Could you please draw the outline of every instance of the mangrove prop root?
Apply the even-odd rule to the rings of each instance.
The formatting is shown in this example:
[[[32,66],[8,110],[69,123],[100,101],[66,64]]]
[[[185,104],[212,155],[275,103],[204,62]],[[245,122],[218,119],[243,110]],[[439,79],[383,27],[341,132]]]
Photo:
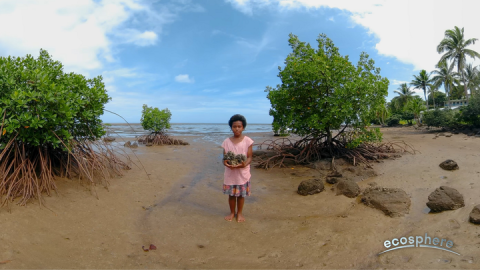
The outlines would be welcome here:
[[[143,144],[160,145],[189,145],[189,143],[182,140],[173,138],[167,135],[166,133],[161,132],[159,133],[154,133],[147,135],[141,136],[138,138],[138,142]]]
[[[41,146],[33,146],[17,141],[13,137],[0,153],[0,196],[1,206],[9,206],[16,198],[20,198],[17,204],[21,205],[25,205],[32,199],[38,199],[41,206],[42,204],[42,194],[44,193],[50,196],[53,190],[56,192],[55,177],[64,177],[71,178],[75,177],[83,183],[93,186],[100,184],[107,187],[108,183],[107,179],[123,175],[123,170],[131,168],[126,164],[131,162],[127,155],[125,162],[120,159],[112,147],[100,140],[93,142],[88,141],[82,142],[70,141],[70,150]]]
[[[383,159],[397,157],[404,153],[414,154],[418,151],[413,148],[413,146],[403,141],[397,141],[378,143],[364,142],[357,147],[352,149],[347,147],[349,138],[345,137],[338,139],[332,139],[331,143],[327,143],[326,136],[320,137],[307,137],[294,142],[287,138],[282,138],[274,140],[267,140],[261,144],[257,144],[257,149],[264,149],[273,151],[275,153],[267,157],[254,156],[254,160],[256,163],[255,167],[267,169],[277,167],[287,167],[284,163],[286,159],[292,159],[295,164],[307,164],[325,157],[332,158],[344,158],[349,161],[354,165],[361,164],[371,169],[371,163]],[[335,171],[336,167],[332,159],[332,169]]]

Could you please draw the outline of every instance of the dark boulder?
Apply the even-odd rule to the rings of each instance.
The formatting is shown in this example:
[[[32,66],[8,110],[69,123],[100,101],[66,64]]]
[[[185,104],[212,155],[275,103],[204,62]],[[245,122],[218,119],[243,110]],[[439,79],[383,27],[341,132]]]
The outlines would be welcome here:
[[[428,196],[428,200],[427,205],[431,210],[433,212],[439,212],[449,210],[454,210],[465,206],[464,201],[463,195],[459,193],[456,189],[445,186],[442,186],[438,188]]]
[[[469,217],[469,221],[472,223],[476,224],[480,224],[480,205],[476,205],[471,212]]]
[[[454,170],[459,169],[459,167],[457,163],[455,161],[448,159],[438,165],[443,169],[446,170]]]
[[[340,172],[336,171],[333,171],[326,176],[331,177],[342,177],[342,174]]]
[[[102,139],[106,142],[110,142],[115,141],[116,138],[111,136],[107,136]]]
[[[336,191],[337,195],[343,194],[344,195],[350,198],[354,198],[360,194],[360,189],[358,185],[358,184],[351,180],[348,180],[342,179],[337,183],[336,187]]]
[[[327,177],[326,180],[327,183],[332,184],[336,184],[338,182],[338,178],[334,177]]]
[[[309,179],[311,180],[306,180],[302,181],[298,187],[297,193],[304,196],[311,195],[318,193],[319,193],[324,190],[324,185],[322,180],[318,179]]]

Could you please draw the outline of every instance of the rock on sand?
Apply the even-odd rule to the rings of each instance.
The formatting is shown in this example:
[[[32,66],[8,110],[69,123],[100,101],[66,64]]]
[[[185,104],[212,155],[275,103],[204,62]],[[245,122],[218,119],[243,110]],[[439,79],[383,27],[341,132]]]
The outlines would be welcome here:
[[[318,179],[309,179],[311,180],[306,180],[302,181],[298,187],[297,193],[304,196],[311,195],[318,193],[319,193],[324,190],[324,185],[322,180]]]
[[[458,164],[455,161],[448,159],[443,162],[439,164],[440,167],[445,170],[455,170],[459,169],[459,168]]]
[[[354,182],[355,181],[342,179],[337,183],[336,187],[336,191],[337,195],[343,194],[347,197],[352,198],[354,198],[360,194],[360,189],[358,185]]]
[[[409,208],[411,204],[411,200],[405,191],[401,189],[395,188],[385,188],[377,186],[372,187],[368,187],[364,192],[362,196],[362,202],[368,206],[378,209],[382,211],[387,215],[391,217],[396,217],[403,216],[409,212]]]
[[[465,206],[464,201],[463,195],[459,193],[456,189],[445,186],[442,186],[438,188],[428,196],[428,200],[427,205],[430,208],[432,212],[439,212],[447,210],[454,210]]]
[[[470,214],[469,219],[470,222],[476,224],[480,224],[480,204],[474,207]]]

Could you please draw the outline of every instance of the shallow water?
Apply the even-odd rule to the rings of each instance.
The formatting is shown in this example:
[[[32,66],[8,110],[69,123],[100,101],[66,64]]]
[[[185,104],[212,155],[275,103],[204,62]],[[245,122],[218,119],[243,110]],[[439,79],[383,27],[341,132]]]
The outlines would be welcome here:
[[[225,137],[232,134],[230,127],[226,124],[214,124],[202,123],[198,124],[192,123],[187,123],[185,124],[171,124],[171,128],[167,130],[167,133],[172,136],[201,136],[201,140],[211,142],[218,144],[222,142]],[[135,124],[109,124],[108,129],[110,136],[126,138],[134,138],[138,136],[149,134],[150,133],[142,128],[141,124],[137,123]],[[248,124],[243,133],[247,135],[249,134],[267,132],[272,132],[272,124]]]

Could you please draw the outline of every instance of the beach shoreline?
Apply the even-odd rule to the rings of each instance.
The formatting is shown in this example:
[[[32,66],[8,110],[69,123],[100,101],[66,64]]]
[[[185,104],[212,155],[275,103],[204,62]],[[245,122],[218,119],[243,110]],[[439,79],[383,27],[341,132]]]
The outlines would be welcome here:
[[[358,185],[364,190],[372,181],[383,187],[404,189],[411,199],[410,212],[403,217],[392,218],[375,209],[366,206],[357,198],[350,198],[334,193],[332,185],[325,184],[325,191],[312,196],[300,196],[295,192],[301,181],[313,178],[323,179],[329,171],[300,166],[267,170],[252,168],[252,196],[246,198],[245,207],[246,223],[228,222],[222,219],[228,212],[227,196],[222,193],[223,173],[222,150],[218,142],[219,136],[206,141],[204,135],[175,137],[190,142],[188,146],[140,146],[136,149],[125,149],[136,164],[121,177],[109,180],[108,190],[98,185],[93,192],[73,179],[57,179],[58,195],[45,196],[45,207],[40,207],[35,200],[26,207],[13,206],[9,214],[6,207],[0,208],[3,230],[1,237],[0,260],[7,261],[0,268],[285,268],[407,268],[448,269],[452,268],[471,269],[480,268],[480,260],[476,257],[480,249],[480,226],[468,223],[468,215],[474,205],[480,204],[480,171],[477,164],[480,139],[461,134],[433,139],[434,134],[405,127],[401,128],[382,128],[385,140],[405,141],[420,151],[414,155],[406,154],[399,158],[373,164],[375,174],[358,180]],[[437,237],[451,239],[455,244],[453,248],[460,256],[443,251],[418,248],[394,251],[376,256],[385,249],[384,240],[426,233]],[[436,214],[425,213],[427,198],[430,193],[442,185],[450,186],[458,190],[465,197],[465,207]],[[458,162],[460,169],[456,171],[444,171],[437,165],[446,159],[452,159]],[[246,134],[259,143],[263,140],[276,139],[271,132]],[[144,251],[150,244],[156,245],[156,250]],[[344,170],[349,164],[338,166]],[[358,172],[364,168],[356,166]]]

